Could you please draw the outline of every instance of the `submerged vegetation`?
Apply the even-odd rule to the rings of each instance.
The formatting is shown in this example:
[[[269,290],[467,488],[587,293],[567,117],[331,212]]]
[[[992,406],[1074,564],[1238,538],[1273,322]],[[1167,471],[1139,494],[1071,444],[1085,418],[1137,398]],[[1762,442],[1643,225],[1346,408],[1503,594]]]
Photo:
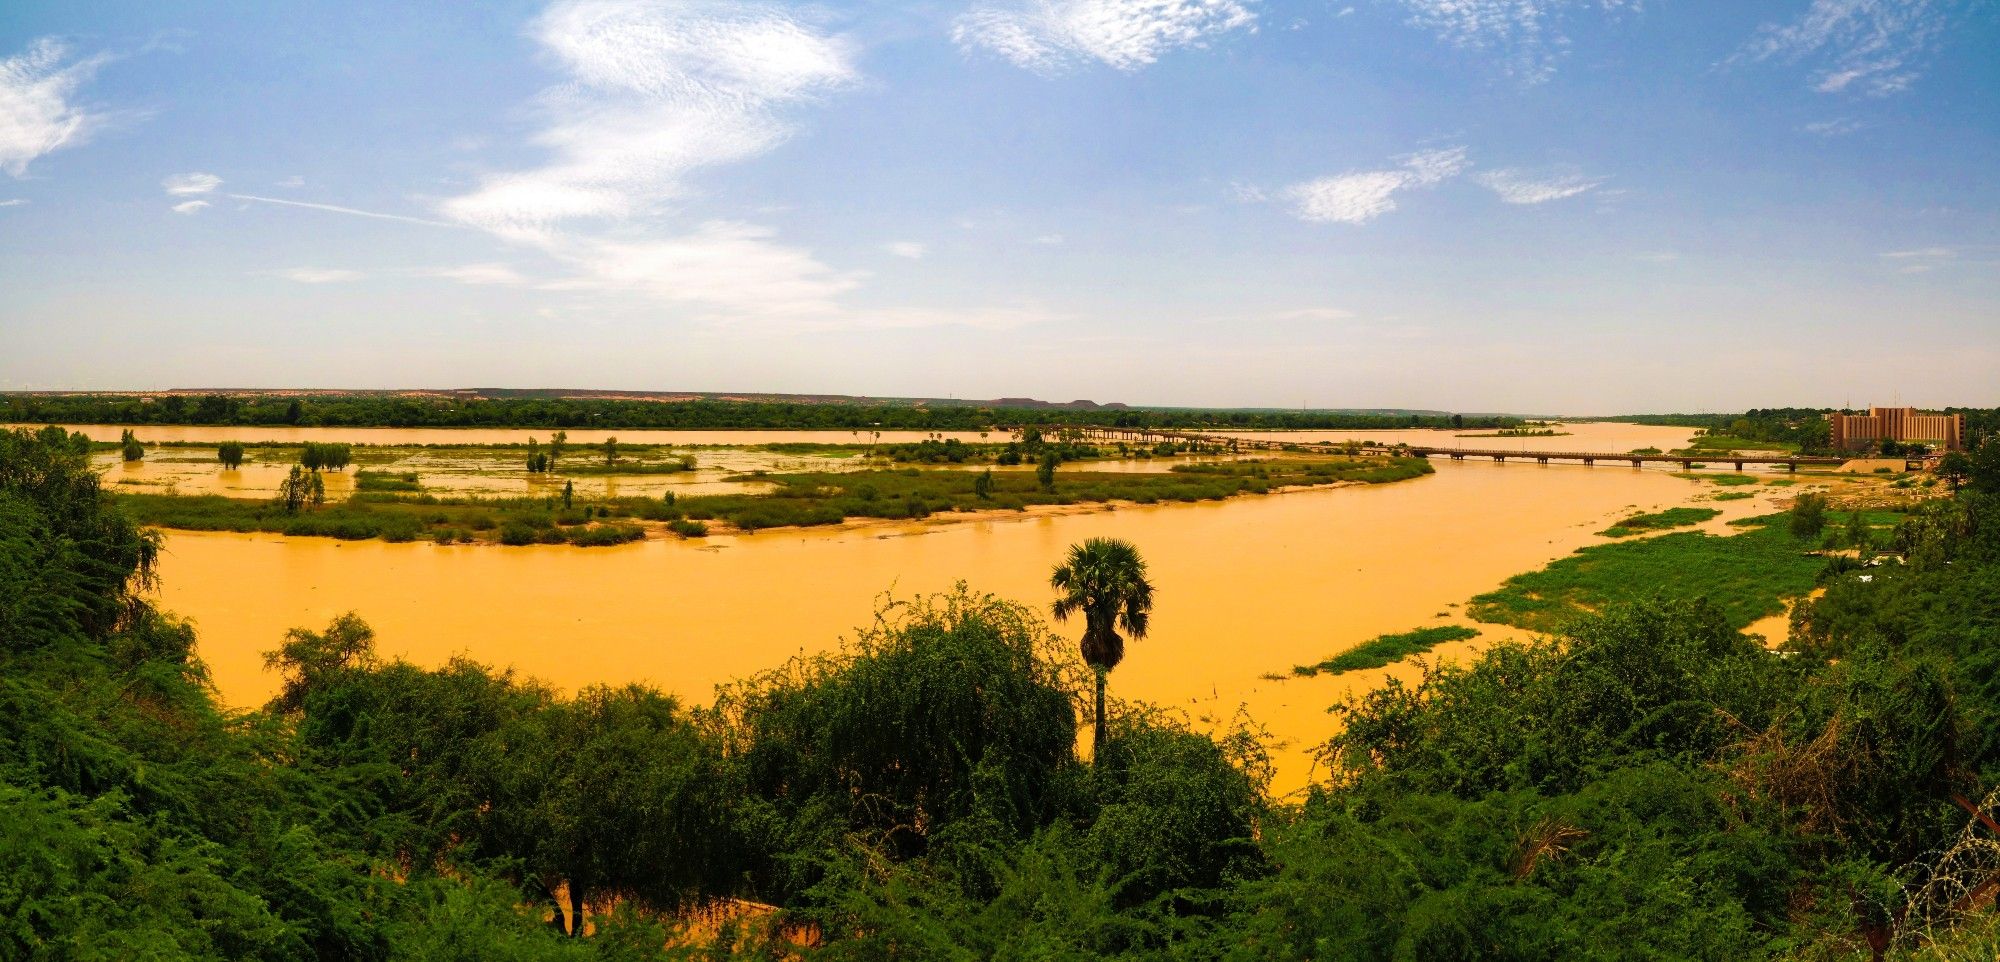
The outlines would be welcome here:
[[[387,657],[358,616],[272,639],[278,697],[253,711],[225,712],[205,678],[192,628],[147,602],[158,543],[100,492],[77,437],[0,431],[0,918],[0,957],[274,960],[1117,959],[1821,959],[1986,957],[1993,942],[1987,828],[2000,761],[2000,444],[1981,449],[1959,494],[1913,507],[1883,542],[1898,564],[1809,557],[1777,517],[1725,538],[1684,532],[1588,548],[1512,591],[1567,599],[1551,633],[1360,694],[1335,707],[1318,754],[1326,776],[1297,798],[1268,795],[1269,762],[1254,726],[1201,730],[1158,708],[1113,701],[1092,763],[1076,752],[1094,684],[1076,650],[1024,606],[967,590],[888,605],[853,639],[728,686],[705,708],[641,685],[563,692],[464,657],[425,667]],[[1797,573],[1826,592],[1794,604],[1789,658],[1737,632],[1759,598],[1804,594]]]
[[[1662,530],[1695,525],[1715,517],[1721,513],[1717,509],[1675,507],[1660,512],[1635,514],[1618,521],[1610,528],[1598,534],[1609,537],[1624,537],[1655,530]]]
[[[1587,546],[1541,570],[1510,577],[1500,588],[1474,597],[1467,612],[1477,620],[1549,632],[1583,615],[1653,598],[1670,587],[1677,593],[1706,598],[1728,625],[1741,629],[1759,618],[1784,612],[1783,600],[1809,592],[1826,561],[1812,553],[1818,542],[1792,535],[1784,515],[1768,515],[1735,523],[1745,529],[1736,535],[1718,536],[1695,532],[1674,532],[1649,538]]]
[[[1296,487],[1346,483],[1388,483],[1433,472],[1422,458],[1326,458],[1179,464],[1165,472],[1051,471],[1047,483],[1026,471],[988,472],[914,468],[740,476],[736,480],[766,482],[771,488],[762,494],[606,498],[591,502],[575,498],[444,496],[421,493],[412,475],[359,471],[356,495],[308,512],[251,499],[160,494],[118,494],[127,511],[145,524],[174,529],[258,532],[402,541],[448,536],[453,540],[498,540],[504,544],[555,543],[589,544],[612,543],[597,529],[617,520],[614,529],[630,540],[643,536],[643,522],[725,522],[744,532],[776,527],[838,524],[848,518],[921,519],[936,513],[1122,501],[1144,504],[1213,500]]]
[[[1294,666],[1292,674],[1298,677],[1311,677],[1322,674],[1335,675],[1353,671],[1383,667],[1409,657],[1427,652],[1441,644],[1470,639],[1481,634],[1477,629],[1456,625],[1443,625],[1401,633],[1380,635],[1345,652],[1313,665]]]

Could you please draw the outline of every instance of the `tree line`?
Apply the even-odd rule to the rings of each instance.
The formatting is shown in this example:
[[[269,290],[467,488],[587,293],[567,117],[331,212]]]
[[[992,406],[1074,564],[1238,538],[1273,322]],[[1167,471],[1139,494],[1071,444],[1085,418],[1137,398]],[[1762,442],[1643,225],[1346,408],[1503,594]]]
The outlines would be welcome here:
[[[708,400],[666,401],[600,399],[505,398],[458,399],[371,395],[288,397],[276,395],[169,395],[155,399],[118,395],[13,395],[5,396],[0,418],[18,423],[163,424],[274,426],[744,429],[979,431],[999,425],[1064,424],[1165,428],[1276,429],[1499,428],[1521,425],[1519,418],[1492,415],[1398,414],[1316,411],[1153,408],[1135,409],[1085,409],[897,403],[787,403]]]

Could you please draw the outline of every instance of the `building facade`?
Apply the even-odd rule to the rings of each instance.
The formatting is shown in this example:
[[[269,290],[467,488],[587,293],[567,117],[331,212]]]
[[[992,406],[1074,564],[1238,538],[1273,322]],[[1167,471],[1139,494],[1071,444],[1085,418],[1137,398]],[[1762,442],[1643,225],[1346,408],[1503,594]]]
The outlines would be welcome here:
[[[1946,450],[1962,450],[1964,434],[1963,414],[1927,414],[1912,408],[1891,408],[1871,407],[1866,415],[1829,414],[1832,444],[1836,449],[1859,450],[1875,446],[1884,441],[1927,444]]]

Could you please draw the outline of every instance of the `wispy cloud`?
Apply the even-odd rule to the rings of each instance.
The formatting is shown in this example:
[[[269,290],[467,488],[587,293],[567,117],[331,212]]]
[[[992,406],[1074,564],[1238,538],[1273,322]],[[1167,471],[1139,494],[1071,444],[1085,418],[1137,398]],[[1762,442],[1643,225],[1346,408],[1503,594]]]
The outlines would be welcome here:
[[[1814,0],[1802,16],[1789,24],[1767,24],[1727,62],[1763,62],[1799,63],[1811,59],[1818,61],[1811,80],[1814,89],[1823,93],[1859,92],[1880,97],[1906,90],[1917,81],[1923,60],[1964,5],[1963,0]]]
[[[16,178],[24,176],[30,162],[51,152],[83,143],[106,121],[105,115],[89,111],[72,102],[77,92],[109,58],[105,55],[75,59],[67,46],[49,37],[32,42],[23,53],[0,61],[0,167]]]
[[[191,215],[211,206],[209,202],[204,200],[192,200],[172,205],[171,210],[176,213],[186,215]]]
[[[0,208],[19,206],[27,205],[30,202],[26,199],[22,198],[14,198],[10,199],[0,200]]]
[[[1527,83],[1539,83],[1551,77],[1570,42],[1561,24],[1565,16],[1574,9],[1609,11],[1640,8],[1642,0],[1397,0],[1407,12],[1409,24],[1435,33],[1442,41],[1462,49],[1490,52],[1499,57],[1508,73]]]
[[[1847,135],[1865,128],[1868,124],[1849,118],[1836,118],[1831,120],[1807,123],[1799,128],[1803,132],[1825,137],[1834,137]]]
[[[927,255],[928,250],[925,244],[909,241],[897,241],[883,245],[885,250],[889,253],[896,256],[911,259],[920,259]]]
[[[1881,253],[1880,257],[1898,266],[1896,272],[1904,274],[1915,274],[1928,273],[1956,261],[1959,252],[1954,248],[1936,246],[1923,248],[1889,251]]]
[[[645,240],[583,239],[551,249],[553,255],[579,269],[576,276],[547,284],[548,289],[630,293],[665,302],[712,308],[739,316],[780,319],[839,313],[835,297],[856,288],[864,274],[833,269],[804,250],[775,242],[770,229],[737,222],[711,221],[681,236]]]
[[[170,196],[197,196],[212,192],[222,183],[222,179],[213,174],[195,172],[169,176],[162,181],[162,187]]]
[[[1311,222],[1363,224],[1396,208],[1396,194],[1410,189],[1432,186],[1461,173],[1467,166],[1467,150],[1464,146],[1418,152],[1401,158],[1401,167],[1394,169],[1354,172],[1296,183],[1284,189],[1279,196],[1291,203],[1295,216]]]
[[[275,186],[287,188],[297,188],[305,185],[305,179],[299,175],[293,175],[275,183]]]
[[[553,155],[543,167],[486,176],[474,192],[446,200],[439,209],[448,218],[519,241],[548,245],[561,225],[578,221],[625,219],[645,213],[684,192],[683,178],[694,169],[751,158],[774,147],[792,132],[778,110],[857,80],[846,43],[812,30],[778,8],[722,3],[675,4],[648,0],[566,0],[550,7],[532,26],[531,35],[569,76],[569,82],[543,91],[538,107],[543,124],[532,140]]]
[[[1049,233],[1036,236],[1031,239],[1031,242],[1039,245],[1052,246],[1063,245],[1066,241],[1065,235],[1058,233]]]
[[[457,228],[462,225],[440,221],[402,215],[371,211],[336,205],[275,198],[256,195],[230,193],[223,196],[242,201],[298,208],[377,219],[440,227]]]
[[[450,280],[469,285],[519,286],[527,283],[527,279],[510,266],[499,263],[487,262],[425,269],[415,272],[422,276]]]
[[[1589,192],[1602,184],[1601,180],[1587,178],[1576,172],[1539,173],[1509,168],[1481,172],[1475,179],[1509,204],[1532,205],[1573,197]]]
[[[271,275],[300,283],[311,284],[325,284],[349,282],[363,278],[364,274],[354,270],[299,267],[272,271]]]
[[[1210,38],[1238,30],[1255,30],[1256,16],[1248,3],[1231,0],[1019,0],[1011,3],[978,5],[956,20],[952,38],[967,51],[984,48],[1021,67],[1050,74],[1079,62],[1095,61],[1127,72],[1154,63],[1161,55],[1174,49],[1204,46]]]

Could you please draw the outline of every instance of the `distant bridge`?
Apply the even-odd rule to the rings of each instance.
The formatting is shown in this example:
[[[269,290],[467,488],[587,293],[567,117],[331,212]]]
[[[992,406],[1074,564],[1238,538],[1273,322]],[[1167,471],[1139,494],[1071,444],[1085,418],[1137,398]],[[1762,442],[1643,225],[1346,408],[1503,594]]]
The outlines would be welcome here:
[[[1592,452],[1571,452],[1468,448],[1427,445],[1295,441],[1264,438],[1245,438],[1169,429],[1064,425],[1060,426],[1033,426],[1045,436],[1144,443],[1191,443],[1224,447],[1230,450],[1299,450],[1322,453],[1339,453],[1357,449],[1362,454],[1411,456],[1424,458],[1445,457],[1455,460],[1488,458],[1495,462],[1532,460],[1542,464],[1563,461],[1594,465],[1600,462],[1627,463],[1636,468],[1648,463],[1673,464],[1687,470],[1711,464],[1732,464],[1740,472],[1748,465],[1781,465],[1793,473],[1801,466],[1840,466],[1845,460],[1837,457],[1781,456],[1752,456],[1724,453],[1711,456]],[[1020,426],[1003,429],[1019,432]]]

